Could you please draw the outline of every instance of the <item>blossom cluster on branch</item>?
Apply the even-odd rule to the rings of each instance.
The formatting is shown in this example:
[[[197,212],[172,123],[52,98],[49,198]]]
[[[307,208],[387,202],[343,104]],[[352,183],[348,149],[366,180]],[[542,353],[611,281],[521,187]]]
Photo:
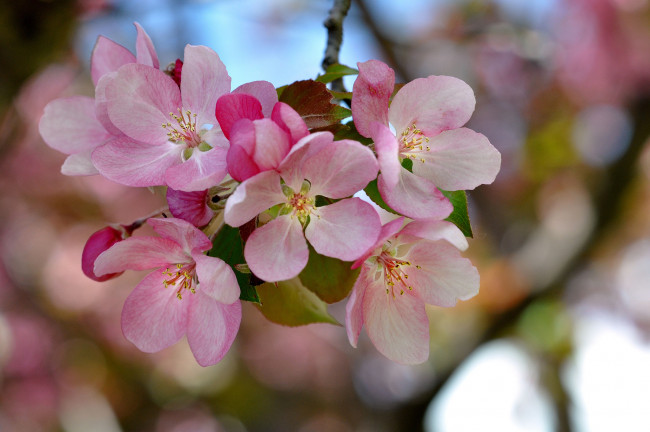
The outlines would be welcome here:
[[[111,225],[91,235],[82,256],[82,268],[88,277],[100,282],[120,275],[125,270],[155,269],[127,296],[122,313],[122,333],[142,351],[156,352],[177,342],[184,334],[199,365],[216,364],[228,352],[241,323],[241,301],[253,301],[270,320],[290,326],[318,322],[336,322],[327,312],[326,305],[349,297],[346,310],[347,335],[354,347],[364,326],[375,348],[391,360],[408,364],[425,362],[429,352],[429,326],[424,304],[447,307],[478,294],[479,272],[462,254],[471,233],[464,190],[493,182],[500,168],[500,154],[483,135],[463,127],[474,111],[475,99],[470,86],[457,78],[442,76],[421,77],[396,89],[394,70],[376,59],[357,64],[359,70],[336,64],[315,80],[300,81],[277,89],[267,81],[250,82],[231,90],[231,79],[219,56],[209,47],[186,45],[183,58],[162,70],[154,47],[146,32],[137,24],[136,54],[100,35],[92,54],[91,69],[95,98],[78,96],[54,100],[46,108],[39,127],[44,142],[67,155],[61,173],[68,175],[98,175],[130,187],[166,187],[167,209],[127,226]],[[351,94],[328,91],[326,84],[343,76],[358,74]],[[146,220],[158,237],[132,235]],[[351,100],[351,110],[331,102],[334,98]]]

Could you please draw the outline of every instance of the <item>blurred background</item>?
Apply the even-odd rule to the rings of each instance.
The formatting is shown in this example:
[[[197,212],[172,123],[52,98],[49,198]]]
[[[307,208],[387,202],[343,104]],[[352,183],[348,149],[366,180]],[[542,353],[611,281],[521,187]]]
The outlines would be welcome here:
[[[340,432],[427,431],[650,431],[650,191],[650,6],[648,0],[463,0],[355,1],[345,22],[341,62],[348,65],[378,57],[395,69],[400,83],[430,75],[452,75],[469,82],[477,96],[477,108],[468,126],[486,135],[503,155],[502,169],[495,183],[468,193],[474,236],[467,254],[482,274],[480,295],[451,309],[430,308],[431,354],[429,362],[413,368],[395,364],[380,356],[363,333],[357,350],[350,347],[343,328],[321,324],[291,329],[267,322],[255,308],[246,304],[241,331],[227,357],[215,367],[199,368],[185,342],[153,355],[143,354],[121,336],[119,315],[123,301],[143,275],[132,272],[102,284],[84,278],[80,268],[81,251],[88,236],[110,222],[128,224],[164,205],[163,198],[148,191],[119,186],[99,177],[65,177],[58,172],[65,156],[45,146],[36,129],[44,107],[51,99],[74,94],[94,95],[89,73],[90,52],[100,33],[134,51],[136,20],[149,32],[163,65],[181,57],[185,43],[208,45],[219,53],[236,85],[263,78],[278,86],[318,76],[326,41],[324,22],[332,2],[324,0],[142,0],[3,0],[0,9],[0,426],[2,432],[61,431],[249,432],[258,431]],[[331,306],[331,313],[343,321],[345,302]]]

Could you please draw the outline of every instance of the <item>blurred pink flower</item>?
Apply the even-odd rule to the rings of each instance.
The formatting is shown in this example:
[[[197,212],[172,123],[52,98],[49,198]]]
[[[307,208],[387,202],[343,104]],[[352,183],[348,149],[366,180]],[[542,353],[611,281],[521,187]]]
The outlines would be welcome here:
[[[404,215],[415,218],[444,218],[452,212],[452,205],[438,189],[450,190],[473,189],[479,185],[493,182],[500,168],[500,154],[483,135],[462,127],[469,119],[474,109],[475,101],[471,88],[460,79],[444,76],[433,76],[417,79],[403,86],[390,103],[390,98],[394,88],[394,71],[385,64],[375,59],[359,64],[359,75],[353,87],[352,112],[355,125],[360,134],[374,140],[381,173],[378,179],[378,188],[386,203]],[[412,172],[401,166],[401,162],[407,159],[413,160]],[[394,134],[389,127],[389,123],[395,128]]]
[[[237,333],[241,319],[241,304],[239,300],[239,287],[233,270],[224,262],[217,258],[205,256],[202,252],[212,248],[212,243],[204,234],[186,221],[173,219],[150,219],[146,222],[162,237],[132,237],[117,243],[98,257],[95,263],[95,274],[99,276],[128,269],[137,270],[157,268],[138,284],[126,300],[122,313],[122,327],[125,337],[145,352],[156,352],[176,343],[185,333],[193,354],[200,365],[205,366],[217,363],[228,351]]]
[[[425,309],[425,303],[446,307],[454,306],[458,299],[465,300],[477,295],[479,287],[479,274],[468,259],[461,257],[459,250],[467,249],[467,241],[458,228],[449,222],[434,220],[413,221],[400,230],[404,218],[400,218],[384,225],[378,240],[352,267],[361,267],[361,272],[346,306],[346,324],[349,342],[356,347],[359,335],[364,324],[371,340],[377,349],[390,360],[405,364],[417,364],[427,360],[429,353],[429,324]]]

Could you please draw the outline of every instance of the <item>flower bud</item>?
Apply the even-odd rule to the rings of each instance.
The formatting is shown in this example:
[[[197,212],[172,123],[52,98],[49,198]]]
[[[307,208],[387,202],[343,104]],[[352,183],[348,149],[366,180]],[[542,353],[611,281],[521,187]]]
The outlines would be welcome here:
[[[114,278],[122,274],[123,272],[108,274],[98,277],[94,273],[94,267],[95,261],[100,254],[107,250],[116,243],[125,239],[127,236],[126,230],[122,227],[116,228],[112,226],[107,226],[92,234],[87,241],[82,252],[82,272],[88,277],[93,280],[101,282]]]

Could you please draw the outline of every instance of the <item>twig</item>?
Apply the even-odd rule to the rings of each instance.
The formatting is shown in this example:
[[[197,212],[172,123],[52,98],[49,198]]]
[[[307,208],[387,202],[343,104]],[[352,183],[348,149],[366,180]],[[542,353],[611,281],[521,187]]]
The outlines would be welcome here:
[[[347,14],[351,4],[351,0],[334,0],[333,5],[329,13],[328,18],[323,22],[328,31],[328,35],[324,58],[322,62],[322,69],[326,71],[328,67],[339,62],[339,54],[343,36],[343,21]],[[346,92],[342,79],[337,79],[332,82],[332,90],[342,92]]]

